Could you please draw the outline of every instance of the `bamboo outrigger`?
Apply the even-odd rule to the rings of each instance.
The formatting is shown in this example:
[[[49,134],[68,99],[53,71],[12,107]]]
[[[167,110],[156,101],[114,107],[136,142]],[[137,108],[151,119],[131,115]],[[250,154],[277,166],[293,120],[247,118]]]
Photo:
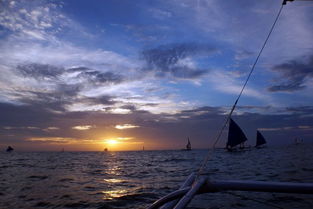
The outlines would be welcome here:
[[[164,209],[184,209],[194,196],[198,194],[219,192],[224,191],[243,191],[266,192],[288,193],[307,194],[313,194],[313,183],[301,183],[279,182],[252,181],[244,180],[218,180],[210,181],[209,178],[201,176],[197,181],[193,182],[196,178],[196,174],[192,173],[186,180],[181,188],[161,198],[151,205],[148,209],[155,209],[159,208]]]

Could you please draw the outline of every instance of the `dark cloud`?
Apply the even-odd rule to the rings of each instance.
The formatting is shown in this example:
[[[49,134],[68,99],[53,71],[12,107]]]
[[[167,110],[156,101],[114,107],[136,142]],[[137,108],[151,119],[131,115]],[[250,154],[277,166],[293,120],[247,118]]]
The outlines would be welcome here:
[[[30,77],[37,79],[55,79],[59,77],[61,75],[66,72],[78,72],[80,73],[76,76],[79,78],[83,78],[91,82],[96,85],[101,84],[116,84],[120,83],[124,81],[124,77],[121,75],[111,72],[103,72],[85,67],[83,66],[66,69],[51,65],[35,63],[30,64],[19,65],[18,64],[17,69],[23,76]]]
[[[285,111],[290,112],[288,113],[298,114],[309,115],[313,115],[313,107],[311,106],[302,106],[298,107],[287,107]]]
[[[216,51],[216,49],[206,44],[192,43],[184,43],[180,44],[175,44],[163,45],[153,49],[148,49],[143,51],[142,54],[143,58],[146,62],[146,66],[143,70],[150,71],[154,71],[158,77],[163,77],[169,74],[174,77],[179,78],[197,78],[207,73],[207,70],[201,69],[195,69],[190,67],[186,64],[180,61],[187,57],[202,56],[206,56],[211,54]]]
[[[96,97],[86,97],[79,95],[82,89],[88,84],[89,88],[91,86],[106,84],[115,84],[123,82],[124,78],[120,75],[110,72],[102,72],[82,66],[68,69],[59,68],[55,66],[34,63],[30,64],[20,65],[16,68],[25,76],[37,79],[51,79],[53,85],[46,89],[22,90],[16,91],[12,94],[16,99],[16,101],[25,105],[34,106],[40,109],[44,109],[47,111],[54,111],[65,112],[67,111],[66,107],[76,103],[82,103],[88,105],[102,104],[105,105],[112,105],[116,103],[113,97],[108,95],[104,95]],[[83,78],[84,81],[78,80],[78,84],[67,84],[65,80],[57,79],[60,75],[67,72],[78,72],[77,78]]]
[[[68,72],[80,72],[89,71],[92,69],[82,66],[80,67],[75,67],[67,69]]]
[[[296,82],[290,81],[293,83],[282,83],[279,85],[275,85],[268,88],[269,91],[274,92],[282,91],[289,92],[300,90],[305,88],[304,84],[303,86],[302,83],[303,81]]]
[[[126,109],[132,111],[136,111],[136,107],[133,105],[125,105],[121,106],[122,109]]]
[[[275,92],[278,91],[287,91],[291,92],[292,91],[300,90],[306,87],[304,83],[307,78],[312,78],[313,76],[313,56],[310,56],[306,62],[297,60],[293,60],[273,67],[272,70],[281,74],[286,81],[281,83],[277,85],[274,85],[269,88],[269,91]]]
[[[83,102],[91,104],[99,104],[108,105],[112,105],[116,103],[113,99],[114,99],[114,97],[107,95],[101,95],[103,96],[95,97],[89,97],[82,99]]]
[[[51,79],[56,78],[63,73],[64,73],[64,69],[59,67],[54,66],[52,65],[35,63],[31,63],[31,64],[18,65],[17,68],[17,69],[23,76],[30,77],[37,79]]]
[[[116,74],[112,72],[102,72],[94,70],[93,71],[89,71],[81,72],[79,75],[79,77],[85,78],[87,79],[94,84],[116,84],[120,83],[124,81],[124,77],[122,75]]]
[[[246,105],[244,106],[236,106],[236,109],[252,110],[269,110],[273,107],[271,106],[256,106],[250,105]]]
[[[0,110],[1,114],[0,125],[3,126],[31,126],[38,127],[38,125],[43,124],[52,119],[52,115],[51,112],[47,111],[44,109],[36,105],[17,105],[9,103],[0,103]]]
[[[215,116],[222,115],[226,114],[225,113],[225,109],[224,111],[223,108],[217,107],[212,107],[204,106],[206,107],[202,107],[190,110],[185,110],[183,111],[179,114],[177,115],[181,118],[192,118],[195,120],[210,120],[211,118],[215,118]]]
[[[103,72],[86,67],[82,66],[78,67],[76,67],[67,69],[68,72],[80,72],[77,77],[82,78],[83,78],[92,82],[92,84],[97,84],[95,85],[102,84],[116,84],[120,83],[124,81],[124,77],[122,75],[114,73],[115,72],[106,71],[108,72]]]
[[[73,97],[77,96],[77,95],[80,91],[82,88],[82,86],[78,84],[68,85],[70,84],[66,84],[62,83],[64,84],[59,84],[57,87],[56,91],[54,93],[56,96],[61,98],[61,97],[65,98],[63,97]]]
[[[78,96],[81,89],[81,85],[73,85],[59,84],[56,90],[48,92],[32,91],[28,91],[22,92],[22,97],[18,101],[24,104],[32,106],[36,106],[49,111],[56,111],[67,112],[66,106],[77,103],[82,103],[86,105],[113,105],[117,103],[114,100],[115,97],[108,95],[103,95],[96,97],[88,97]],[[24,96],[29,95],[31,96]]]
[[[61,95],[57,94],[56,92],[52,92],[48,93],[42,92],[28,91],[27,93],[31,95],[30,97],[26,97],[26,96],[23,97],[18,99],[18,101],[26,105],[33,106],[34,106],[40,109],[44,109],[48,111],[65,111],[65,105],[70,104],[71,104],[71,101],[67,100]]]
[[[18,103],[19,102],[27,105],[40,107],[40,108],[53,111],[65,111],[65,106],[73,103],[77,100],[77,96],[81,89],[80,85],[58,84],[54,90],[46,91],[42,90],[32,91],[24,91],[20,90],[20,91],[15,93],[17,98]]]

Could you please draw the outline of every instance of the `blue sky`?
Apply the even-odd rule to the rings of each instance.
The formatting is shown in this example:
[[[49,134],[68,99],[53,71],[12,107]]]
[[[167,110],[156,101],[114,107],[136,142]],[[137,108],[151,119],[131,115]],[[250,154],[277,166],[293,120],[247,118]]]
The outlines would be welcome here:
[[[220,1],[216,0],[126,1],[73,0],[61,1],[11,1],[5,0],[0,2],[0,101],[2,114],[8,116],[0,120],[0,142],[3,147],[10,143],[25,149],[58,149],[65,146],[74,150],[101,150],[108,139],[115,138],[120,144],[120,149],[136,149],[144,144],[152,149],[166,149],[183,147],[187,136],[191,137],[196,147],[209,146],[220,123],[239,93],[240,89],[281,5],[281,1],[246,1],[242,0]],[[282,14],[241,99],[235,117],[253,138],[256,127],[263,130],[273,144],[290,143],[293,137],[301,137],[312,142],[313,120],[312,94],[313,86],[313,24],[313,2],[295,1],[284,6]],[[118,129],[114,126],[125,124],[126,129]]]

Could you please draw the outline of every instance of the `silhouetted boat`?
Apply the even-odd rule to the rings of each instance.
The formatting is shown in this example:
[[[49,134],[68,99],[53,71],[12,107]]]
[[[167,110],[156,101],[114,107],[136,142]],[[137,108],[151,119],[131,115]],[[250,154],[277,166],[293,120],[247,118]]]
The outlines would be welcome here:
[[[108,150],[108,148],[104,148],[104,152],[107,152]]]
[[[188,136],[188,141],[186,145],[186,148],[181,150],[185,151],[190,151],[191,149],[191,144]]]
[[[295,143],[293,144],[298,145],[303,143],[303,140],[299,138],[296,137],[295,139]]]
[[[265,147],[261,145],[264,145],[266,144],[266,141],[263,135],[258,131],[257,132],[256,144],[255,146],[256,148],[260,148]]]
[[[186,146],[186,150],[191,150],[191,144],[188,136],[188,142]]]
[[[7,146],[9,147],[5,150],[8,152],[12,152],[14,150],[11,146]]]
[[[239,149],[243,150],[244,149],[248,147],[244,147],[244,142],[247,141],[247,138],[244,133],[238,125],[238,124],[233,121],[234,120],[230,118],[229,128],[228,135],[228,140],[226,146],[227,151],[231,151],[238,150],[237,147],[239,144]]]

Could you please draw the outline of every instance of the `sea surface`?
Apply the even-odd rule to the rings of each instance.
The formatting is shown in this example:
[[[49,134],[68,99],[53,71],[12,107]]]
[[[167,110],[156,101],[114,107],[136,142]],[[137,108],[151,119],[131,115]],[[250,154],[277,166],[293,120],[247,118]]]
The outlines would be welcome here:
[[[0,153],[0,209],[58,208],[86,208],[90,209],[133,208],[145,208],[159,198],[178,188],[188,175],[193,171],[197,171],[208,151],[204,150],[194,150],[190,151],[141,151],[119,152],[24,152]],[[229,153],[224,150],[215,150],[210,160],[204,174],[215,180],[249,180],[272,181],[301,182],[313,182],[313,145],[300,144],[281,147],[259,149],[238,153]],[[214,209],[223,208],[299,208],[304,209],[313,207],[313,195],[251,192],[233,192],[231,193],[213,193],[199,195],[189,204],[188,208],[210,208]]]

